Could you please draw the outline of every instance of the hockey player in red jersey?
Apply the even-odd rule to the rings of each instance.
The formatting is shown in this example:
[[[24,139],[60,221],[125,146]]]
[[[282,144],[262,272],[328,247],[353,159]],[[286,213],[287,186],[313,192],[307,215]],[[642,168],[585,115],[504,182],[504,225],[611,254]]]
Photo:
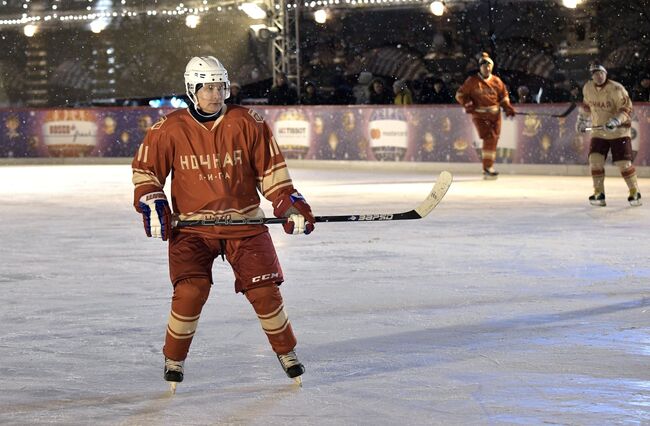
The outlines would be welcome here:
[[[613,163],[617,166],[629,190],[628,201],[633,207],[642,205],[635,168],[632,163],[633,157],[631,139],[631,119],[633,106],[627,91],[621,84],[608,78],[606,69],[601,64],[591,64],[590,71],[592,78],[583,86],[583,102],[576,123],[576,131],[585,132],[591,125],[592,133],[588,158],[594,187],[594,194],[589,197],[590,204],[596,206],[606,206],[604,185],[605,177],[605,164],[608,153],[611,149]]]
[[[479,63],[479,72],[467,78],[455,95],[456,99],[464,108],[466,113],[472,114],[472,120],[479,136],[482,140],[482,160],[484,179],[497,179],[498,173],[494,168],[494,163],[496,159],[496,149],[500,134],[502,121],[500,113],[502,107],[507,117],[514,117],[516,113],[510,102],[507,88],[500,78],[492,74],[494,63],[487,53],[482,53]]]
[[[285,232],[292,234],[308,234],[314,230],[314,218],[309,205],[294,187],[284,158],[269,128],[260,115],[253,110],[236,105],[225,105],[230,85],[227,72],[219,60],[211,56],[193,57],[188,63],[184,75],[187,94],[193,103],[188,108],[172,112],[151,127],[133,159],[134,206],[143,217],[146,234],[169,242],[168,257],[173,294],[163,353],[165,358],[164,377],[173,387],[183,380],[184,364],[205,303],[213,282],[211,270],[214,260],[220,256],[229,262],[235,275],[235,291],[243,293],[251,304],[271,345],[287,375],[299,382],[304,370],[295,353],[296,340],[284,306],[279,286],[285,279],[266,225],[211,226],[172,228],[173,220],[260,218],[264,216],[260,203],[259,193],[272,202],[275,217],[289,217],[284,226]],[[163,189],[167,178],[171,174],[171,209]]]

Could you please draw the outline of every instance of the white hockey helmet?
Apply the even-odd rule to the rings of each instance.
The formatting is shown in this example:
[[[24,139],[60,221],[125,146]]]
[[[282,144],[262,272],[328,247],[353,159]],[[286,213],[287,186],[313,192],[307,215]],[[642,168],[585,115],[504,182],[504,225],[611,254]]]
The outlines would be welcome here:
[[[607,72],[604,66],[597,63],[593,63],[592,65],[591,63],[589,70],[591,74],[592,74],[597,71],[601,71],[607,74]]]
[[[224,100],[230,97],[230,83],[228,77],[228,72],[219,60],[213,56],[192,57],[186,66],[184,76],[185,80],[186,92],[192,102],[196,105],[197,103],[196,97],[197,85],[202,85],[210,83],[225,83],[225,87]]]

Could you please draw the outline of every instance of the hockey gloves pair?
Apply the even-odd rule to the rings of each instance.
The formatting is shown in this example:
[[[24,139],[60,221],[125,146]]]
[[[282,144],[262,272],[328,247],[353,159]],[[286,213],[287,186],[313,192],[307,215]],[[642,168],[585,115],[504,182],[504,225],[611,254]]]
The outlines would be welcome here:
[[[288,218],[287,222],[283,224],[285,232],[289,234],[310,234],[314,229],[314,225],[315,219],[312,213],[309,205],[301,194],[295,191],[293,193],[284,195],[273,202],[274,216],[282,218]]]
[[[583,117],[582,115],[578,115],[578,118],[576,122],[576,131],[580,133],[585,133],[591,125],[591,120],[587,117]],[[621,126],[621,122],[618,118],[614,117],[607,121],[604,125],[604,130],[611,132],[615,131],[617,128]]]
[[[165,242],[171,234],[172,224],[172,217],[169,205],[164,192],[154,192],[146,194],[139,199],[139,207],[143,216],[143,221],[146,234],[148,237],[161,238]]]

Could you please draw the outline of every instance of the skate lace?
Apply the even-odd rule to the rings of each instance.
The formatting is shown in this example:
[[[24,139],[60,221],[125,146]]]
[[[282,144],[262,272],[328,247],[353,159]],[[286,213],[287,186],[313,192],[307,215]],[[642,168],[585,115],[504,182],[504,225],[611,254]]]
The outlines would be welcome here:
[[[166,359],[165,362],[165,367],[168,371],[172,371],[183,372],[183,367],[184,361],[175,361],[170,359]]]
[[[297,357],[294,351],[290,351],[290,352],[286,354],[278,355],[278,357],[282,365],[285,370],[295,365],[299,364],[298,358]]]

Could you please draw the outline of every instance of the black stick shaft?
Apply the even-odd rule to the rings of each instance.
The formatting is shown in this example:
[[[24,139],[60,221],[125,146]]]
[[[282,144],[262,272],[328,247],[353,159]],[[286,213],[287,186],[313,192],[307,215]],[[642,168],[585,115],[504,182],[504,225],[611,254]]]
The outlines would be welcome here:
[[[360,214],[315,216],[315,223],[330,222],[369,222],[403,220],[420,219],[426,216],[435,208],[445,195],[451,184],[453,178],[450,172],[442,171],[434,186],[427,197],[415,208],[406,212],[396,213]],[[183,220],[179,220],[174,222],[173,226],[177,227],[200,226],[234,226],[241,225],[282,224],[287,222],[289,218],[247,218],[235,219],[219,218],[221,219]]]
[[[380,221],[403,220],[418,219],[422,217],[413,210],[401,213],[363,214],[341,215],[315,216],[315,223],[332,222],[361,222]],[[217,220],[184,220],[175,222],[175,227],[202,226],[225,226],[271,224],[282,224],[287,222],[288,218],[262,218],[258,219],[235,219],[229,220],[225,219]]]
[[[572,103],[567,110],[560,114],[545,113],[525,112],[517,112],[514,114],[519,115],[529,115],[546,116],[558,118],[563,118],[568,116],[577,106],[575,103]]]

